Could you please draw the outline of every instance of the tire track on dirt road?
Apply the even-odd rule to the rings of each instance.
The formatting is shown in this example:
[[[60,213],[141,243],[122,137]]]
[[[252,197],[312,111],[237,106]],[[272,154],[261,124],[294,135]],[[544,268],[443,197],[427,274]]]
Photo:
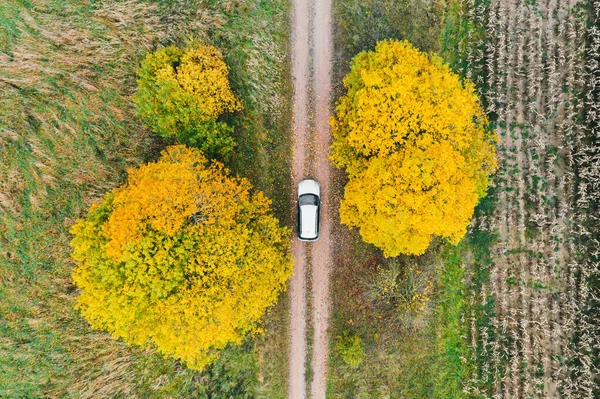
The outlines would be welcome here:
[[[313,378],[310,387],[311,399],[324,399],[326,395],[328,344],[327,333],[330,307],[329,286],[329,274],[332,263],[331,230],[329,209],[330,191],[330,165],[328,157],[331,134],[329,125],[331,96],[332,43],[331,34],[331,0],[315,0],[312,4],[306,0],[293,0],[292,35],[292,73],[294,89],[293,106],[294,149],[292,169],[293,191],[300,180],[309,177],[308,172],[315,171],[313,176],[321,185],[321,214],[320,237],[316,243],[302,243],[295,237],[292,245],[295,264],[291,285],[290,351],[289,384],[288,398],[301,399],[307,396],[307,383],[305,375],[307,342],[306,331],[306,270],[312,270],[312,351],[311,369]],[[310,143],[308,137],[308,123],[311,118],[315,122]],[[306,264],[308,250],[311,254],[312,264]],[[312,54],[312,76],[309,72]],[[307,154],[313,154],[312,159],[307,159]],[[314,151],[309,151],[310,146]]]
[[[292,39],[292,75],[294,91],[293,96],[293,119],[292,124],[294,145],[293,149],[292,172],[292,190],[295,195],[297,184],[304,178],[305,174],[308,116],[307,110],[309,99],[308,91],[309,83],[309,7],[308,1],[300,0],[293,0]],[[295,262],[293,274],[291,279],[290,294],[291,299],[290,324],[289,380],[288,395],[289,399],[304,398],[306,390],[305,372],[306,356],[306,296],[305,273],[306,246],[294,236],[292,246],[293,255]]]
[[[328,349],[327,333],[329,317],[329,273],[332,263],[331,243],[330,236],[331,229],[329,213],[330,185],[330,177],[329,148],[331,137],[329,122],[331,97],[331,67],[332,51],[331,28],[331,0],[316,0],[314,10],[313,55],[315,120],[315,156],[314,163],[315,179],[321,183],[321,201],[323,208],[322,213],[320,238],[313,247],[313,282],[312,286],[313,302],[312,316],[314,334],[313,339],[312,364],[313,378],[311,386],[311,399],[326,399],[326,384]]]

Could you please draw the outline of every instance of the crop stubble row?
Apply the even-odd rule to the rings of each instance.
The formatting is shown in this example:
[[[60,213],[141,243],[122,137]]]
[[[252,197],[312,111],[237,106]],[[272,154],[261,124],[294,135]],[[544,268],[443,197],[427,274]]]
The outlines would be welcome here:
[[[500,169],[495,181],[497,203],[493,215],[479,217],[474,224],[480,229],[498,233],[498,238],[491,249],[492,256],[489,283],[471,293],[471,306],[478,302],[484,307],[491,297],[495,299],[495,310],[488,323],[480,323],[474,311],[470,314],[470,343],[477,351],[479,366],[465,387],[465,391],[493,398],[552,397],[594,397],[597,384],[599,321],[592,308],[599,302],[597,282],[599,248],[595,210],[598,202],[599,164],[597,145],[600,111],[598,107],[600,34],[598,30],[598,3],[579,3],[574,0],[542,0],[538,3],[515,0],[498,0],[487,3],[474,0],[464,0],[462,17],[469,25],[464,41],[458,44],[465,49],[462,74],[476,83],[500,139],[498,146]]]

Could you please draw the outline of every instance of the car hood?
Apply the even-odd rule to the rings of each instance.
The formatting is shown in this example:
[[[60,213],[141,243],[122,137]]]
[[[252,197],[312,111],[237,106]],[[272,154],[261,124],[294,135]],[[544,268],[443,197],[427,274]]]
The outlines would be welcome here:
[[[314,180],[308,179],[299,183],[298,188],[298,197],[304,194],[314,194],[320,197],[320,187],[318,183]]]

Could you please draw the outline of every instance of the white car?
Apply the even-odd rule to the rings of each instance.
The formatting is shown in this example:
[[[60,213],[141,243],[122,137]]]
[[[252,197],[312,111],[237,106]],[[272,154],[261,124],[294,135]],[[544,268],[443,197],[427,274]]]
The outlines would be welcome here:
[[[319,234],[320,195],[320,186],[314,179],[307,179],[302,181],[298,184],[297,203],[297,235],[300,241],[317,241]]]

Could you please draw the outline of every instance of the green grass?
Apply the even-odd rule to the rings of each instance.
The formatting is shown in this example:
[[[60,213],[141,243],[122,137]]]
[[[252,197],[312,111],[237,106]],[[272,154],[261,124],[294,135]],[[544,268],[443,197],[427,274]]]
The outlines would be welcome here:
[[[74,266],[69,257],[70,226],[85,213],[92,202],[125,180],[127,168],[155,158],[165,145],[150,134],[136,117],[130,97],[135,89],[135,68],[146,52],[171,42],[182,46],[192,37],[222,47],[230,65],[234,88],[243,99],[246,110],[236,117],[236,135],[240,148],[230,167],[271,196],[278,216],[288,224],[290,199],[281,186],[289,187],[289,164],[287,160],[289,141],[289,87],[285,86],[287,37],[287,2],[245,1],[235,3],[224,1],[153,2],[133,1],[64,1],[48,0],[32,4],[27,1],[7,0],[0,5],[0,240],[0,398],[85,397],[96,398],[285,397],[287,369],[287,298],[271,310],[265,320],[266,334],[247,341],[243,347],[229,347],[218,362],[204,373],[191,372],[172,359],[165,359],[153,351],[144,351],[126,345],[101,332],[93,331],[73,308],[77,292],[69,277]]]
[[[439,326],[449,340],[451,350],[447,350],[442,362],[453,371],[450,381],[443,381],[451,387],[467,386],[488,396],[492,396],[494,383],[490,374],[487,380],[479,378],[477,382],[465,380],[472,374],[480,378],[483,365],[490,365],[489,350],[482,348],[479,339],[473,348],[468,340],[467,326],[454,324],[459,314],[475,316],[475,327],[478,331],[485,327],[491,340],[495,339],[496,333],[490,321],[495,314],[495,297],[488,293],[485,301],[481,301],[481,291],[483,286],[489,282],[490,270],[493,266],[490,250],[497,238],[497,234],[474,227],[469,232],[458,248],[450,253],[451,257],[445,262],[451,269],[456,257],[472,259],[458,271],[463,277],[461,285],[444,296],[455,311],[443,315],[455,315],[448,320],[443,317]],[[476,82],[479,93],[485,93],[484,59],[467,60],[467,53],[482,54],[486,43],[486,33],[483,25],[462,16],[469,10],[461,9],[461,3],[449,2],[446,7],[442,30],[440,35],[441,47],[440,53],[456,73],[464,77],[470,68],[472,74],[471,79]],[[486,197],[481,199],[475,211],[474,218],[491,217],[497,202],[496,189],[490,187]],[[497,115],[487,115],[490,119],[490,129],[495,129]],[[475,3],[475,7],[489,7],[488,0],[480,0]],[[466,304],[466,298],[472,295],[480,299],[471,305]],[[454,328],[461,332],[462,337],[453,333]],[[485,99],[483,95],[480,100],[485,104]],[[461,357],[468,360],[460,362]]]
[[[463,390],[463,385],[473,371],[474,365],[471,349],[466,339],[468,335],[468,327],[461,318],[466,314],[467,308],[465,301],[466,288],[464,281],[465,274],[464,261],[464,249],[460,246],[454,248],[450,247],[445,250],[442,255],[443,262],[439,272],[439,277],[437,296],[435,306],[435,313],[430,327],[436,344],[435,360],[432,365],[435,377],[433,385],[433,397],[440,398],[450,397],[455,398],[465,397]]]
[[[463,321],[463,316],[471,311],[467,302],[470,287],[466,283],[465,255],[471,250],[469,237],[458,247],[434,244],[423,257],[411,258],[421,265],[437,265],[433,276],[435,287],[430,304],[430,312],[421,328],[408,328],[398,321],[398,314],[378,307],[367,299],[367,285],[376,271],[376,265],[384,263],[378,250],[361,242],[357,234],[351,235],[351,253],[338,256],[333,276],[333,312],[331,320],[330,370],[328,385],[328,397],[335,398],[363,397],[368,398],[396,397],[401,398],[459,398],[468,397],[463,392],[464,384],[478,367],[476,348],[471,348],[468,339],[468,326]],[[357,335],[362,340],[366,359],[358,369],[352,369],[345,364],[337,348],[337,337],[344,334]],[[482,313],[494,311],[486,307],[475,310]]]
[[[487,89],[486,83],[484,58],[468,60],[467,53],[483,54],[487,39],[484,25],[479,21],[473,21],[463,16],[469,11],[462,9],[460,3],[450,2],[446,8],[443,26],[440,37],[441,43],[441,53],[454,71],[464,78],[468,70],[471,69],[471,80],[475,82],[480,96],[480,100],[485,107],[485,93]],[[481,291],[483,286],[489,282],[493,261],[490,250],[497,238],[497,234],[473,227],[461,244],[461,253],[463,257],[469,256],[471,260],[465,268],[465,284],[463,294],[464,299],[471,295],[480,299],[472,307],[466,306],[464,312],[475,316],[475,328],[479,331],[485,326],[490,341],[495,340],[498,333],[491,324],[491,320],[494,316],[496,299],[492,294],[488,293],[485,301],[481,301]],[[491,372],[485,380],[480,372],[485,365],[490,366],[489,348],[482,348],[478,339],[475,348],[467,342],[463,342],[463,347],[468,346],[470,350],[469,367],[478,377],[477,383],[469,382],[470,388],[474,388],[486,396],[492,396],[494,392],[494,383]],[[497,201],[497,189],[493,187],[488,190],[487,196],[481,199],[475,211],[474,218],[492,217]],[[492,114],[488,116],[490,123],[489,129],[495,129],[498,115]],[[491,4],[486,0],[477,0],[473,6],[486,8]],[[498,364],[499,373],[495,378],[502,378],[502,364]]]
[[[349,70],[349,60],[360,52],[374,49],[376,43],[385,39],[409,40],[416,47],[423,51],[438,51],[439,47],[438,35],[440,24],[441,10],[440,5],[434,1],[421,0],[335,0],[333,6],[335,61],[335,73],[337,85],[341,88],[341,79]]]
[[[231,68],[232,89],[243,99],[245,110],[241,115],[235,115],[230,122],[236,127],[237,153],[231,165],[233,170],[248,177],[256,187],[266,192],[273,201],[276,212],[281,219],[291,224],[290,201],[289,191],[280,188],[291,186],[290,173],[291,163],[291,142],[289,134],[291,130],[290,103],[292,86],[289,68],[285,67],[288,58],[287,51],[289,30],[288,15],[288,5],[287,1],[251,0],[227,12],[228,24],[222,28],[213,30],[210,39],[217,47],[228,49],[225,54],[227,63]],[[216,1],[212,1],[208,4],[221,4]]]
[[[483,26],[478,24],[463,16],[468,10],[465,3],[454,1],[447,1],[446,8],[444,14],[443,26],[440,37],[441,44],[440,53],[448,64],[452,67],[454,71],[463,75],[469,65],[467,59],[467,54],[479,48],[475,45],[480,39],[485,41],[485,30]],[[478,0],[477,4],[486,3],[486,0]]]

